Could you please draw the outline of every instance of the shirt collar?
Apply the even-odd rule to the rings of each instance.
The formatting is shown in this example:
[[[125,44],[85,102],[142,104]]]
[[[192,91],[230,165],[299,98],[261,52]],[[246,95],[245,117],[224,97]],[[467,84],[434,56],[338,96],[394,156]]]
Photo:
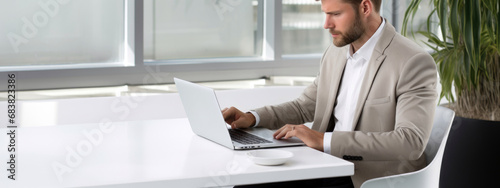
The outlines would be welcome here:
[[[348,50],[346,55],[347,59],[352,58],[357,58],[355,59],[361,58],[365,59],[367,61],[369,60],[372,54],[376,44],[378,41],[380,37],[382,30],[385,25],[385,19],[382,18],[382,22],[381,24],[376,31],[370,38],[356,53],[352,54],[352,45],[349,45],[349,50]]]

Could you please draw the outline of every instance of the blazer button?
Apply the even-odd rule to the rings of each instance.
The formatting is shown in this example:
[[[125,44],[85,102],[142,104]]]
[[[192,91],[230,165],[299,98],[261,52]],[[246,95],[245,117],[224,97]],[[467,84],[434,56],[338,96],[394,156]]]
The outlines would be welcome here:
[[[355,160],[359,161],[363,160],[363,157],[361,156],[356,156],[344,155],[342,158],[345,160]]]

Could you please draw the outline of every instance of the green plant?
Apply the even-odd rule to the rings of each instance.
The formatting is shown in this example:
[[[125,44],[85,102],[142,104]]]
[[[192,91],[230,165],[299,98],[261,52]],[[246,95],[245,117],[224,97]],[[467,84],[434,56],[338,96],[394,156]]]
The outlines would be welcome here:
[[[477,119],[500,121],[500,22],[500,0],[431,0],[432,10],[427,19],[427,29],[416,32],[428,39],[425,44],[433,50],[432,55],[438,67],[442,89],[440,100],[444,97],[451,102],[450,107],[454,109],[459,116]],[[412,0],[406,11],[403,21],[402,34],[407,35],[408,24],[412,22],[422,0]],[[431,32],[432,24],[437,24],[439,33]],[[454,90],[456,98],[452,95]]]

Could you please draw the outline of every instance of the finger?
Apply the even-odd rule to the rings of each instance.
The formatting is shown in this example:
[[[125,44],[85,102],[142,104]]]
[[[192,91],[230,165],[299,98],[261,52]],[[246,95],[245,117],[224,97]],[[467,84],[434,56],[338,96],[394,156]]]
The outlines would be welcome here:
[[[291,130],[293,131],[288,131],[284,137],[282,138],[287,139],[293,137],[294,137],[297,132],[296,131],[298,130]]]
[[[231,124],[234,129],[241,128],[242,128],[241,123],[238,121],[233,121],[232,124]]]
[[[241,128],[243,128],[242,124],[243,126],[243,122],[244,123],[242,118],[237,118],[236,115],[235,115],[231,124],[234,129]]]
[[[282,127],[273,133],[273,138],[276,138],[281,131],[285,128],[286,128],[286,125]]]
[[[226,109],[223,113],[223,117],[226,122],[226,123],[230,124],[234,121],[235,117],[235,115],[234,111],[233,111],[230,109]]]
[[[279,139],[280,139],[288,133],[286,132],[288,132],[292,129],[289,129],[288,127],[279,132],[277,136],[274,138]]]
[[[220,111],[223,113],[226,111],[227,111],[228,108],[226,107]]]

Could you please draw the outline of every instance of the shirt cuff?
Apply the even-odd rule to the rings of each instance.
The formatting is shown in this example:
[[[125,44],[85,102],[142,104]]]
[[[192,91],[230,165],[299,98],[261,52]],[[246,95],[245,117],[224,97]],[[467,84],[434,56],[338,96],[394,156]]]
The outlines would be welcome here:
[[[260,120],[260,118],[258,114],[256,113],[258,112],[252,111],[248,111],[255,117],[255,121],[256,121],[254,126],[253,127],[257,126],[259,124]]]
[[[331,142],[332,134],[334,133],[330,132],[326,132],[325,134],[324,132],[323,145],[324,153],[330,154],[331,156]]]

